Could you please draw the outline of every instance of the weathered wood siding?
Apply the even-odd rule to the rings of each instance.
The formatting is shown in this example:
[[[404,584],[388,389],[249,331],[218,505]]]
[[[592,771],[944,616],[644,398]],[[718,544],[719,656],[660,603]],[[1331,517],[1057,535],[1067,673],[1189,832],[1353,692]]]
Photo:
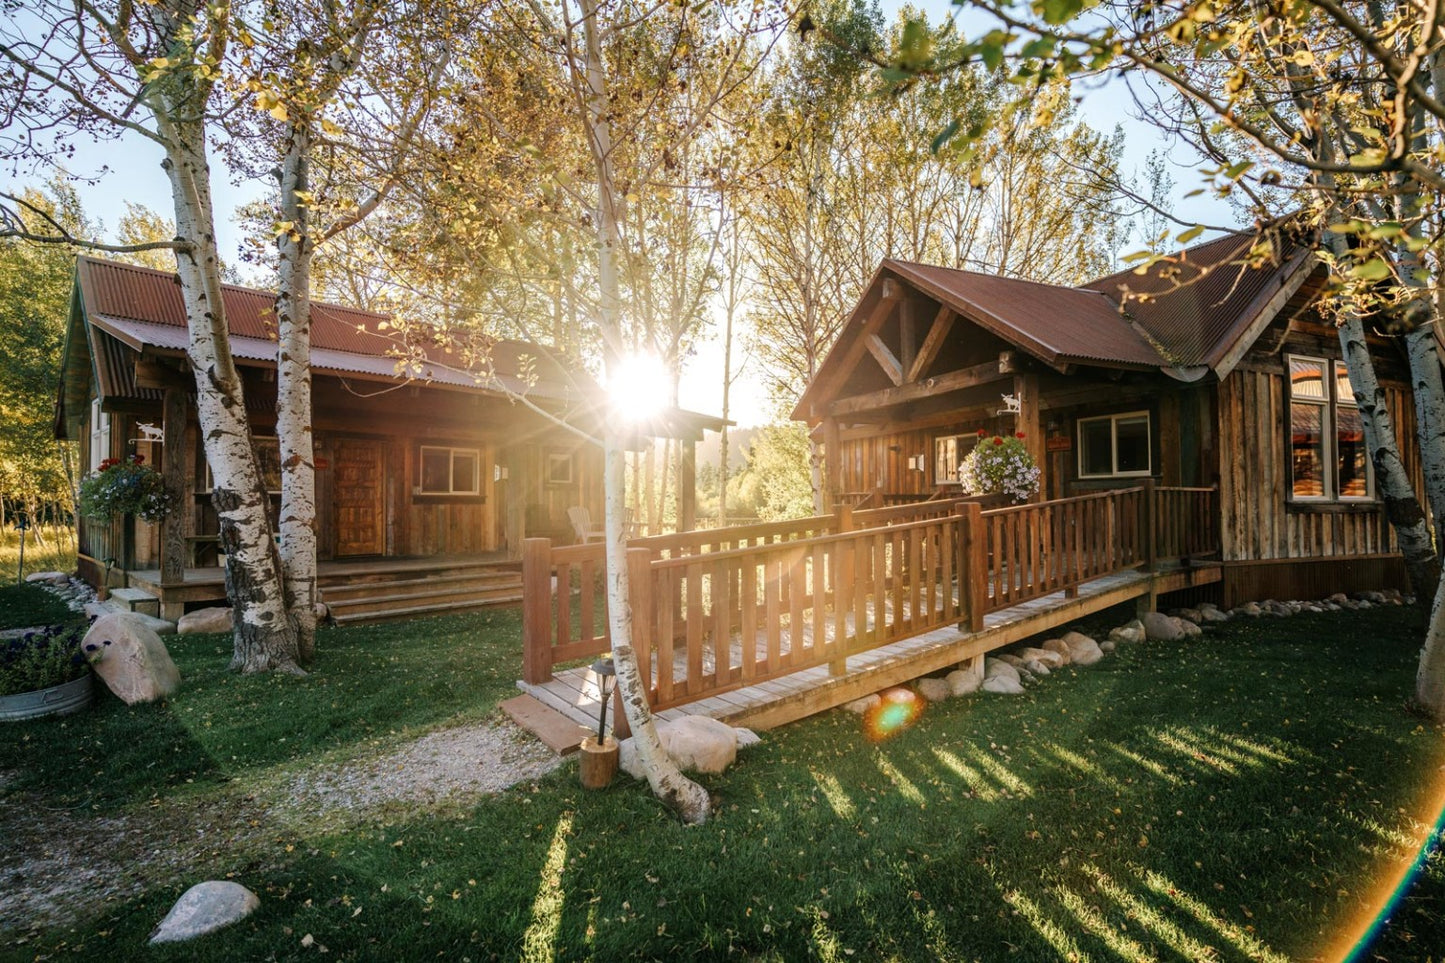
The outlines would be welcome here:
[[[1220,452],[1220,493],[1223,557],[1226,561],[1307,558],[1326,556],[1383,554],[1395,551],[1394,541],[1380,505],[1290,503],[1288,399],[1282,362],[1271,365],[1249,365],[1236,368],[1218,388],[1218,432]],[[1399,384],[1385,384],[1387,404],[1401,439],[1406,465],[1417,491],[1423,490],[1415,433],[1414,409],[1408,390]]]

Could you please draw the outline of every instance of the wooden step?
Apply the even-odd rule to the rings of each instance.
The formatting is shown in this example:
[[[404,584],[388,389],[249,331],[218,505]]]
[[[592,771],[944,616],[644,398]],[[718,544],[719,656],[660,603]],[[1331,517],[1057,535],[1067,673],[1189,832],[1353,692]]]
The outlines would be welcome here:
[[[368,597],[351,599],[339,599],[325,598],[328,607],[339,620],[343,614],[363,611],[379,613],[391,610],[409,608],[421,605],[439,605],[448,604],[469,605],[501,598],[510,599],[521,596],[520,584],[501,585],[478,587],[464,587],[434,591],[406,591],[384,594],[374,594]]]
[[[563,755],[576,751],[582,739],[588,735],[590,730],[581,726],[561,713],[545,705],[530,695],[524,694],[499,703],[504,712],[522,727],[535,735],[556,752]]]
[[[353,624],[394,620],[468,612],[493,607],[516,604],[522,602],[522,595],[519,589],[515,595],[500,595],[467,603],[449,603],[417,606],[408,608],[393,609],[379,612],[355,611],[333,614],[335,621],[339,624]]]
[[[322,597],[330,604],[355,599],[375,598],[378,594],[393,595],[403,594],[410,591],[423,592],[459,591],[467,589],[485,590],[490,588],[520,585],[520,574],[511,572],[487,572],[474,574],[416,578],[411,577],[376,581],[361,584],[350,582],[333,586],[322,586]]]
[[[520,577],[520,565],[515,563],[489,562],[441,561],[443,562],[400,565],[394,568],[386,568],[331,571],[319,578],[318,583],[321,587],[360,585],[391,581],[510,574]]]

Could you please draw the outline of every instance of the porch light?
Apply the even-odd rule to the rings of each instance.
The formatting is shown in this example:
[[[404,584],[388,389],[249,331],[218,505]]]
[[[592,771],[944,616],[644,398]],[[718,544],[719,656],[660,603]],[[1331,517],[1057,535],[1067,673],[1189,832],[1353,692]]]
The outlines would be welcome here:
[[[607,680],[615,677],[615,667],[611,657],[604,657],[595,661],[590,667],[592,672],[598,676],[598,686],[600,707],[597,740],[599,746],[605,742],[605,729],[608,704],[612,689],[607,686]]]
[[[648,420],[659,414],[668,406],[671,382],[668,371],[660,359],[651,354],[636,354],[622,357],[609,369],[608,390],[613,411],[625,421],[634,424]]]

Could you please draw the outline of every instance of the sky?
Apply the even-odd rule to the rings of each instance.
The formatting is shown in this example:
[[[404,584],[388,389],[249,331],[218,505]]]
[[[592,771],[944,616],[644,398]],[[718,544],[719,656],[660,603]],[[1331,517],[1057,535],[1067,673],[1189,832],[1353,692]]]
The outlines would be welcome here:
[[[101,221],[112,236],[125,210],[125,201],[137,202],[167,216],[172,209],[169,186],[160,164],[163,155],[157,146],[134,135],[121,140],[100,143],[78,142],[69,166],[82,179],[104,174],[96,185],[78,184],[86,214]],[[1082,80],[1074,86],[1081,119],[1096,129],[1107,131],[1119,126],[1124,132],[1123,165],[1126,172],[1141,174],[1150,151],[1170,148],[1157,129],[1131,115],[1133,101],[1121,80]],[[681,405],[714,415],[721,412],[722,351],[719,336],[703,340],[696,355],[686,363],[681,384]],[[261,195],[261,185],[236,182],[219,158],[213,158],[214,184],[218,239],[223,257],[230,263],[238,263],[242,231],[233,217],[236,207]],[[1170,171],[1176,183],[1175,213],[1185,218],[1213,224],[1231,223],[1230,213],[1222,203],[1206,196],[1186,199],[1181,196],[1199,184],[1190,159],[1180,147],[1170,152]],[[741,426],[760,424],[770,420],[771,409],[757,374],[744,356],[742,373],[734,382],[731,418]],[[934,24],[940,22],[951,11],[947,0],[926,0],[912,5],[923,10]],[[959,19],[966,35],[988,28],[981,15],[970,13]],[[898,0],[883,2],[884,16],[895,19],[899,8]],[[735,349],[735,366],[742,351]]]

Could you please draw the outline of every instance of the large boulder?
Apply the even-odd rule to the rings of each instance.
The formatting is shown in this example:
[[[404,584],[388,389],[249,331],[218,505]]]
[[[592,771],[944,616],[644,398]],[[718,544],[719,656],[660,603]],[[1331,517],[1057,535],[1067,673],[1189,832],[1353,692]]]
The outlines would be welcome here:
[[[1175,641],[1184,637],[1184,631],[1179,624],[1179,620],[1159,612],[1147,612],[1141,618],[1148,641]]]
[[[146,624],[144,617],[126,613],[112,613],[99,618],[88,631],[82,641],[82,651],[91,662],[93,670],[112,692],[128,704],[153,701],[171,695],[179,685],[180,674],[160,637]]]
[[[153,944],[184,941],[205,935],[223,928],[243,919],[259,907],[259,898],[246,887],[231,881],[208,881],[193,886],[182,895],[152,933],[149,942]]]
[[[1024,690],[1022,684],[1018,679],[1005,676],[990,676],[983,681],[982,690],[989,693],[1014,695],[1022,694]]]
[[[1018,656],[1008,653],[1000,653],[997,658],[1015,669],[1021,682],[1025,682],[1032,681],[1034,674],[1028,666],[1027,662]]]
[[[232,609],[228,607],[208,607],[184,614],[177,623],[177,634],[220,633],[228,633],[232,631]]]
[[[918,692],[927,702],[940,702],[952,697],[951,687],[944,678],[922,678],[917,683]]]
[[[1025,661],[1023,668],[1029,673],[1036,677],[1044,677],[1051,674],[1051,670],[1049,666],[1037,660],[1030,659]]]
[[[24,578],[27,583],[44,583],[58,587],[68,587],[70,578],[66,573],[51,571],[46,572],[34,572]]]
[[[988,680],[994,678],[1006,678],[1018,684],[1021,680],[1018,670],[1007,662],[989,656],[985,661],[985,689]]]
[[[1200,605],[1198,610],[1204,622],[1211,623],[1225,622],[1230,620],[1230,616],[1216,606],[1210,603],[1205,603]]]
[[[1194,638],[1202,636],[1203,632],[1201,627],[1193,622],[1182,618],[1176,618],[1179,628],[1186,638]]]
[[[1097,643],[1091,638],[1078,632],[1069,632],[1061,640],[1069,647],[1072,664],[1084,666],[1092,665],[1102,660],[1104,654]]]
[[[981,687],[984,680],[983,669],[983,660],[974,660],[968,667],[952,670],[945,678],[953,695],[957,697],[977,692]]]
[[[656,727],[663,748],[679,769],[708,773],[722,772],[735,761],[739,740],[738,731],[724,723],[709,717],[693,715],[668,722],[657,722]],[[638,780],[645,777],[633,738],[620,742],[619,762],[622,769]]]

